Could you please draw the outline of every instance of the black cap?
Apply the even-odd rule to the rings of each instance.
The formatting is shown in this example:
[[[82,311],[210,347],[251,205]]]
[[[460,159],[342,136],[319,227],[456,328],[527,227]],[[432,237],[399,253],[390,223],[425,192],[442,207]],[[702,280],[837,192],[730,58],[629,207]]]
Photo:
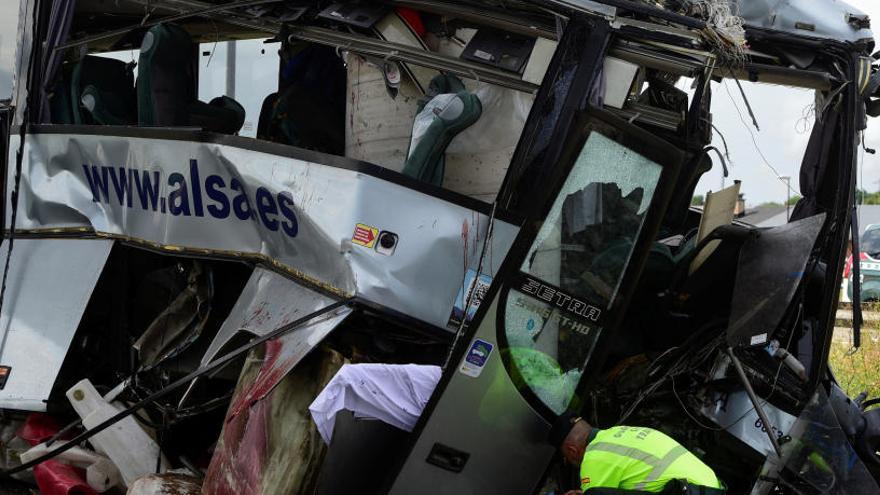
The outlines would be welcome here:
[[[549,433],[548,442],[556,448],[559,448],[575,424],[581,419],[579,415],[571,412],[566,412],[558,417],[554,422]]]

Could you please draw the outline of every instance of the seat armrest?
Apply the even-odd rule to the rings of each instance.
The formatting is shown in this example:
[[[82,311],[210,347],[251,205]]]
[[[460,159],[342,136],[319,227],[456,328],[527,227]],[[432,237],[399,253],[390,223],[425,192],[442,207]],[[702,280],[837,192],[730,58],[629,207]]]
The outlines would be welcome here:
[[[209,104],[198,100],[188,105],[188,125],[199,127],[207,131],[229,134],[236,134],[244,124],[245,110],[238,102],[231,98],[223,96],[214,98]]]

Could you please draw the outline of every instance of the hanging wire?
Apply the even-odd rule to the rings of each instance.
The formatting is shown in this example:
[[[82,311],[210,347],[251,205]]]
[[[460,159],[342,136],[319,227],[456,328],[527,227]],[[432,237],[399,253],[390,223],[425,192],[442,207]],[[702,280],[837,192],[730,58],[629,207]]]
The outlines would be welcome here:
[[[712,123],[707,119],[703,118],[702,120],[710,125],[715,133],[721,138],[724,149],[724,155],[728,162],[732,162],[729,151],[728,145],[726,139],[724,135],[716,125]]]
[[[679,395],[675,385],[675,377],[691,372],[717,351],[718,337],[697,352],[693,353],[684,352],[680,358],[668,369],[666,373],[653,383],[635,399],[618,423],[624,422],[636,409],[638,405],[664,383],[668,379],[671,383],[672,393],[687,416],[699,427],[712,431],[724,431],[734,426],[756,409],[753,405],[737,418],[725,426],[720,427],[714,426],[708,426],[694,416]],[[776,370],[770,392],[765,397],[757,396],[766,405],[776,392],[784,362],[780,361]],[[648,368],[648,377],[656,371],[655,367],[666,355],[681,347],[675,347],[666,350],[651,363]],[[784,348],[789,349],[792,344],[795,332],[791,330]],[[799,321],[803,313],[803,305],[800,304],[795,321]]]
[[[216,24],[213,19],[209,18],[211,21],[214,31],[215,36],[215,40],[213,45],[207,62],[206,63],[206,68],[209,67],[212,60],[216,51],[218,43],[220,38],[220,34]]]
[[[805,106],[802,110],[801,115],[795,123],[795,131],[799,134],[805,134],[812,128],[816,115],[816,107],[814,102]]]
[[[727,84],[726,79],[723,84],[728,96],[734,107],[743,125],[748,132],[754,147],[765,165],[773,172],[776,179],[785,184],[789,192],[795,195],[800,195],[800,192],[796,190],[791,186],[790,181],[781,180],[781,173],[771,164],[762,151],[755,135],[748,123],[746,121]]]
[[[756,130],[760,133],[760,128],[753,110],[742,86],[738,78],[733,77],[733,79],[737,86],[744,102],[749,115]]]

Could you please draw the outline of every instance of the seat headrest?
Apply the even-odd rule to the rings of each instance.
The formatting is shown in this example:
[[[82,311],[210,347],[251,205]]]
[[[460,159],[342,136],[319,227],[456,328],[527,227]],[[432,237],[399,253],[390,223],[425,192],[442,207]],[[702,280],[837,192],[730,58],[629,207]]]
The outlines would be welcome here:
[[[145,34],[141,44],[141,56],[146,56],[152,58],[159,57],[164,61],[170,63],[189,61],[192,57],[192,47],[193,43],[189,33],[180,27],[174,24],[160,24],[153,27]]]

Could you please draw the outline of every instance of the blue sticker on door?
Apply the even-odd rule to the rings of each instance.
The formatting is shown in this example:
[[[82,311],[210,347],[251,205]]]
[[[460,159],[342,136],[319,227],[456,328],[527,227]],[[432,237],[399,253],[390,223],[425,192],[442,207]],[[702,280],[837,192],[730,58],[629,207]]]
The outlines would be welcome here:
[[[475,339],[472,343],[460,367],[459,371],[464,374],[476,378],[480,375],[488,360],[494,348],[493,344],[480,339]]]

